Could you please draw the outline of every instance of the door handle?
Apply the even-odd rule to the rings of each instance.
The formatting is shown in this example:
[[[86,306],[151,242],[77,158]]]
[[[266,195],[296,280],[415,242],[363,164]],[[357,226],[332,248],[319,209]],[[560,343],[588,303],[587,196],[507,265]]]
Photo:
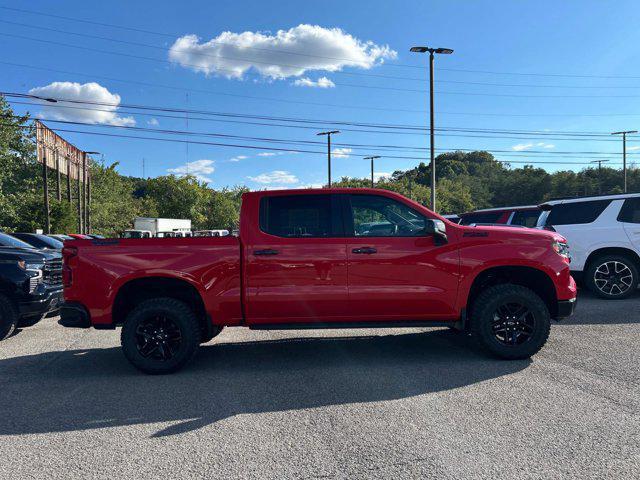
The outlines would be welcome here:
[[[262,250],[257,250],[253,252],[255,256],[256,255],[277,255],[279,252],[277,250],[271,249],[264,249]]]
[[[373,254],[377,253],[377,249],[370,247],[362,247],[358,248],[354,248],[351,253],[358,254]]]

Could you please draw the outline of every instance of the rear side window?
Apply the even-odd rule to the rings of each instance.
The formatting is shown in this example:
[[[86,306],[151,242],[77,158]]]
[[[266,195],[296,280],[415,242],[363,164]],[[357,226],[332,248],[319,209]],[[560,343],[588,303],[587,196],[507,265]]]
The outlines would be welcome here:
[[[546,226],[581,224],[591,223],[596,220],[611,202],[611,200],[596,200],[594,201],[576,202],[554,205],[549,214],[546,221]]]
[[[503,212],[501,211],[497,211],[493,212],[480,212],[461,215],[461,219],[460,224],[464,225],[468,225],[482,223],[482,224],[489,223],[496,223],[498,219],[502,216]]]
[[[538,219],[540,215],[540,210],[522,210],[520,211],[516,211],[513,216],[511,221],[511,225],[518,225],[527,227],[532,228],[536,226]]]
[[[635,198],[629,198],[625,200],[618,216],[617,220],[621,222],[631,223],[635,223],[640,224],[640,196]]]
[[[334,195],[297,195],[262,197],[260,205],[260,228],[263,232],[282,237],[306,237],[313,238],[342,236],[341,219],[339,205]]]

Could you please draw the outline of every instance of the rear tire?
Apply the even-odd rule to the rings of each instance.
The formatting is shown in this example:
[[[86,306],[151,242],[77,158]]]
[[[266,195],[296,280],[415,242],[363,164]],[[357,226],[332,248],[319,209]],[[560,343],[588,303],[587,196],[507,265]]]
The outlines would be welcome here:
[[[634,261],[629,257],[622,255],[603,255],[590,261],[585,273],[585,283],[588,289],[600,297],[605,299],[614,300],[627,298],[637,290],[639,279],[638,269]]]
[[[18,320],[18,312],[14,304],[7,296],[0,294],[0,341],[8,337],[13,333],[17,326]]]
[[[487,288],[477,297],[474,303],[471,319],[471,333],[483,349],[498,357],[505,359],[527,359],[539,351],[547,341],[550,331],[550,313],[544,301],[534,292],[526,287],[510,284],[502,284]]]
[[[201,338],[201,330],[200,323],[194,313],[187,304],[172,298],[157,298],[144,301],[130,312],[123,326],[121,334],[121,343],[125,357],[138,369],[149,374],[165,374],[179,370],[193,358],[197,352]]]

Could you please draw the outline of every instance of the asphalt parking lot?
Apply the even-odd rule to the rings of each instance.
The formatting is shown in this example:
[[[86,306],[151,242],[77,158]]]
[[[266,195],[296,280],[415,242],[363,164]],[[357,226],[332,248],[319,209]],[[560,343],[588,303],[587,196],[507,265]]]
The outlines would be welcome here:
[[[288,332],[254,332],[244,329],[228,329],[202,349],[190,367],[171,376],[147,376],[132,369],[119,350],[119,332],[63,329],[51,318],[0,343],[0,479],[50,478],[330,478],[638,478],[640,463],[640,293],[630,300],[606,302],[581,294],[577,314],[568,321],[554,325],[548,345],[530,361],[509,362],[488,358],[462,335],[443,329],[381,330],[331,330]]]

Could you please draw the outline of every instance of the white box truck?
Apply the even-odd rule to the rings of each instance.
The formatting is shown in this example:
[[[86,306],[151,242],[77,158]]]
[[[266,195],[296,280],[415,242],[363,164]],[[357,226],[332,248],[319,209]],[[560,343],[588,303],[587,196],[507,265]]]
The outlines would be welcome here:
[[[134,230],[141,231],[149,231],[153,237],[160,236],[181,236],[179,237],[191,236],[191,219],[185,219],[155,218],[149,217],[135,217],[133,224]]]

